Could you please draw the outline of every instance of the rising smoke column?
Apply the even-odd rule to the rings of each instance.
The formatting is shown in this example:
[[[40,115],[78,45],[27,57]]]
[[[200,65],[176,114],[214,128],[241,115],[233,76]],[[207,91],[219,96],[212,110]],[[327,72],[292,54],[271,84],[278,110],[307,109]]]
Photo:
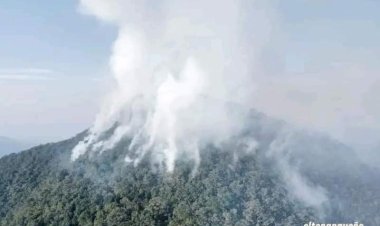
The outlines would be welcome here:
[[[126,161],[137,164],[146,153],[152,152],[168,171],[173,171],[176,158],[180,155],[186,155],[199,164],[199,145],[203,142],[218,142],[229,138],[238,132],[243,123],[241,115],[231,112],[224,102],[228,100],[246,104],[252,91],[252,74],[254,52],[261,47],[253,43],[259,40],[263,31],[254,31],[259,34],[253,37],[254,29],[247,29],[254,17],[250,16],[255,1],[242,1],[230,0],[218,1],[214,0],[176,1],[172,0],[150,1],[115,0],[80,0],[80,8],[84,13],[94,15],[101,20],[115,25],[119,28],[118,36],[113,46],[110,67],[116,84],[86,138],[75,147],[72,153],[72,161],[88,151],[104,151],[111,148],[125,137],[132,137],[132,142],[129,148],[135,155],[125,157]],[[112,135],[105,140],[99,138],[102,134],[116,126]],[[254,19],[268,21],[261,12]]]
[[[199,0],[187,1],[165,0],[80,0],[80,7],[84,13],[94,15],[99,19],[117,26],[119,35],[113,45],[110,67],[116,84],[110,93],[87,136],[73,149],[71,159],[75,160],[87,152],[102,152],[111,149],[124,138],[131,138],[128,155],[124,157],[126,163],[137,165],[148,152],[153,156],[153,160],[169,172],[173,171],[176,159],[184,156],[194,162],[194,170],[199,164],[202,145],[210,143],[217,144],[238,136],[246,124],[246,111],[237,111],[231,103],[237,103],[247,109],[254,105],[251,101],[254,89],[254,78],[262,76],[260,56],[272,34],[273,20],[273,13],[267,1],[253,0]],[[323,190],[312,188],[299,173],[288,164],[287,159],[279,159],[278,164],[285,180],[289,181],[288,188],[302,191],[297,197],[312,206],[320,205],[326,199]],[[280,137],[273,141],[268,156],[272,158],[281,158],[282,147],[288,136]],[[258,143],[250,138],[245,146],[256,148]],[[310,198],[310,193],[314,193],[323,200],[318,202]],[[111,135],[106,138],[102,135],[112,130]]]
[[[96,16],[100,20],[117,26],[119,33],[113,46],[110,67],[116,84],[107,99],[87,137],[76,146],[72,153],[72,161],[89,151],[101,152],[110,149],[125,137],[132,138],[129,155],[125,157],[126,162],[137,164],[149,152],[169,171],[173,171],[175,161],[180,155],[193,159],[196,167],[199,163],[199,149],[202,144],[222,142],[238,134],[244,124],[244,118],[242,114],[231,109],[227,102],[234,102],[251,107],[250,101],[253,90],[253,74],[258,73],[258,57],[271,31],[270,9],[263,2],[242,0],[202,0],[187,1],[165,0],[146,1],[124,0],[80,0],[80,8],[82,12]],[[113,134],[106,139],[101,135],[112,128]]]

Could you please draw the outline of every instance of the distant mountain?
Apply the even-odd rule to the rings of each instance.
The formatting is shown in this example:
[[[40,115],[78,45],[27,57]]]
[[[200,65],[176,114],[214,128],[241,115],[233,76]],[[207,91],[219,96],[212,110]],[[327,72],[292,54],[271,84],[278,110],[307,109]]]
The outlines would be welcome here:
[[[28,148],[32,147],[33,145],[26,142],[19,141],[14,139],[2,136],[0,136],[0,157],[1,157],[8,154],[13,153],[19,152]]]
[[[127,137],[112,149],[99,154],[89,152],[82,156],[75,162],[70,161],[71,150],[85,136],[85,132],[71,139],[57,143],[41,145],[20,153],[6,156],[0,159],[0,224],[5,226],[14,225],[94,225],[98,226],[135,225],[158,225],[183,226],[201,225],[272,226],[281,225],[288,226],[303,225],[311,221],[317,223],[353,223],[357,221],[368,226],[380,225],[380,190],[380,173],[360,163],[352,150],[342,144],[322,135],[304,131],[288,133],[285,124],[254,112],[245,133],[229,142],[217,145],[210,144],[202,147],[200,165],[196,173],[192,175],[192,163],[184,160],[177,161],[175,171],[170,174],[159,170],[153,165],[149,154],[136,166],[126,164],[124,158],[131,140]],[[322,197],[316,192],[309,194],[303,180],[307,180],[308,186],[323,188],[328,202],[316,207],[296,197],[300,195],[313,203]],[[253,138],[259,143],[255,152],[246,152],[244,147],[247,146],[246,138]]]

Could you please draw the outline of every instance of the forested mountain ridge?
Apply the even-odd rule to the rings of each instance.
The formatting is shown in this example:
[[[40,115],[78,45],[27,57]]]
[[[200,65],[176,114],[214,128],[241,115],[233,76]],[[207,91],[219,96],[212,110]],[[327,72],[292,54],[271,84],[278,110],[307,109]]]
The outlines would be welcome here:
[[[108,172],[114,170],[109,165],[96,162],[91,166],[99,174],[98,181],[86,171],[80,169],[83,163],[77,163],[77,169],[62,167],[60,158],[76,143],[71,140],[55,144],[42,145],[17,155],[13,154],[0,160],[1,184],[0,190],[2,207],[1,211],[2,225],[229,225],[237,223],[241,225],[271,225],[275,222],[281,222],[286,225],[295,222],[303,222],[310,218],[311,214],[306,209],[297,211],[297,205],[287,199],[286,190],[277,183],[274,174],[272,177],[260,172],[253,156],[247,157],[233,168],[227,166],[231,156],[227,153],[216,153],[211,151],[206,158],[195,178],[190,177],[191,168],[184,165],[169,176],[162,175],[152,172],[149,168],[148,162],[143,163],[137,167],[124,167],[120,173]],[[104,158],[109,160],[115,157],[110,153],[105,153]],[[114,178],[102,178],[111,174]]]
[[[289,146],[293,151],[294,158],[290,157],[291,161],[296,161],[304,175],[308,177],[311,183],[317,183],[325,188],[331,204],[324,206],[323,217],[320,212],[292,196],[278,169],[266,154],[282,123],[262,123],[267,119],[260,117],[251,125],[254,131],[250,135],[263,143],[255,153],[238,152],[239,146],[229,145],[216,146],[209,144],[201,153],[201,163],[195,174],[191,162],[185,160],[178,162],[173,173],[153,169],[149,156],[137,166],[127,165],[122,157],[130,141],[126,139],[111,150],[95,155],[89,153],[74,162],[70,161],[71,150],[83,137],[85,133],[68,140],[52,144],[41,145],[18,154],[11,154],[0,159],[0,225],[125,225],[292,225],[302,225],[310,221],[321,222],[350,222],[358,221],[371,225],[378,225],[380,208],[377,178],[379,174],[357,164],[352,166],[349,172],[337,161],[334,167],[330,163],[349,152],[344,146],[325,138],[315,138],[314,134],[296,136],[296,142]],[[307,144],[311,146],[322,146],[324,148],[314,150],[312,155],[307,155],[295,147]],[[327,165],[324,170],[316,171],[310,170],[323,164]],[[332,155],[333,159],[326,159],[325,155]],[[304,161],[298,161],[300,155]]]

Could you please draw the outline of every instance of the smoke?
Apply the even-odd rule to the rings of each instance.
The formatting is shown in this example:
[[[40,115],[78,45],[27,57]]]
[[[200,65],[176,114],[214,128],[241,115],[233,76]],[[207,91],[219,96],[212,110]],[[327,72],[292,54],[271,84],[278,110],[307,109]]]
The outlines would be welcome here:
[[[289,127],[285,127],[281,128],[276,138],[270,143],[268,152],[266,154],[267,157],[274,160],[281,173],[283,180],[286,185],[288,190],[292,196],[310,206],[317,208],[320,212],[321,215],[323,215],[323,211],[322,206],[327,203],[328,199],[327,195],[327,191],[322,187],[318,185],[313,184],[305,177],[301,173],[296,163],[291,164],[291,155],[294,155],[294,150],[295,146],[299,146],[302,142],[297,141],[297,131]],[[307,145],[302,144],[304,147],[303,151],[307,151]]]
[[[240,136],[246,127],[256,123],[247,122],[248,109],[255,107],[269,115],[284,119],[299,126],[320,130],[344,141],[348,126],[369,126],[379,123],[375,118],[378,108],[373,98],[378,83],[374,73],[363,70],[353,71],[354,66],[359,64],[358,59],[348,63],[352,66],[342,65],[334,69],[310,65],[299,74],[280,67],[282,63],[278,56],[285,58],[297,53],[297,49],[285,45],[287,35],[281,32],[277,9],[270,1],[252,0],[197,0],[189,1],[165,0],[80,0],[80,10],[116,27],[119,32],[113,46],[109,64],[114,81],[114,85],[86,138],[73,149],[71,159],[75,160],[86,153],[101,153],[113,148],[125,139],[130,139],[127,155],[123,157],[127,164],[137,165],[149,154],[153,162],[169,172],[174,170],[176,161],[180,158],[191,159],[196,170],[200,162],[200,151],[208,144],[219,144],[233,140],[252,154],[261,147],[268,147],[266,157],[273,160],[290,194],[307,205],[319,208],[327,203],[329,194],[327,190],[305,176],[303,171],[291,161],[291,156],[305,157],[314,150],[305,141],[302,145],[296,137],[300,134],[288,128],[269,128],[271,123],[257,122],[261,127],[272,130],[270,135],[256,138]],[[328,50],[320,58],[330,62],[329,56],[335,55]],[[362,108],[363,97],[367,97],[367,107],[370,111]],[[266,145],[264,139],[274,136]],[[362,79],[363,72],[371,79]],[[288,47],[291,53],[283,54]],[[321,157],[319,163],[329,158]],[[303,61],[299,55],[296,61]],[[370,85],[372,93],[367,92]]]
[[[109,149],[126,137],[132,138],[128,156],[125,157],[126,162],[136,164],[148,153],[152,154],[157,162],[163,165],[169,172],[173,171],[177,157],[184,155],[193,160],[195,168],[200,162],[199,148],[202,144],[222,142],[239,133],[244,125],[245,113],[234,110],[229,102],[239,103],[245,106],[252,106],[251,99],[254,89],[254,73],[258,73],[258,59],[271,31],[271,8],[259,1],[232,0],[182,1],[167,0],[153,1],[111,0],[80,0],[80,8],[82,12],[93,15],[103,21],[118,26],[118,36],[113,46],[110,66],[116,84],[104,105],[87,137],[74,148],[72,155],[72,161],[89,151],[103,152]],[[101,135],[112,130],[112,134],[106,139]]]

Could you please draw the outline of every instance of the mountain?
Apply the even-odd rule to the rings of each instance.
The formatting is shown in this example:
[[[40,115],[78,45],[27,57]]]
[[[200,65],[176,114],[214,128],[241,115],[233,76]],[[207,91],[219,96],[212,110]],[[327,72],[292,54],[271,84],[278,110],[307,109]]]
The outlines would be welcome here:
[[[366,225],[380,225],[380,209],[379,172],[359,162],[354,152],[342,144],[323,135],[305,131],[295,131],[290,133],[285,124],[255,112],[252,115],[249,130],[228,142],[216,145],[212,143],[202,147],[200,165],[194,174],[192,161],[178,160],[174,172],[168,173],[160,170],[153,165],[149,155],[137,166],[126,164],[123,157],[127,152],[131,139],[127,137],[110,150],[100,153],[87,153],[74,162],[70,161],[71,150],[86,135],[86,131],[66,141],[37,146],[21,153],[8,155],[0,159],[0,225],[150,225],[303,225],[309,222],[353,223],[357,221]],[[258,148],[251,152],[244,151],[246,138],[253,138],[259,142]],[[322,189],[327,200],[317,205],[314,198],[324,198],[316,193]],[[307,191],[312,188],[311,197]]]
[[[11,153],[19,152],[26,149],[31,147],[33,145],[31,145],[26,142],[24,142],[16,140],[6,137],[0,136],[0,157]]]

